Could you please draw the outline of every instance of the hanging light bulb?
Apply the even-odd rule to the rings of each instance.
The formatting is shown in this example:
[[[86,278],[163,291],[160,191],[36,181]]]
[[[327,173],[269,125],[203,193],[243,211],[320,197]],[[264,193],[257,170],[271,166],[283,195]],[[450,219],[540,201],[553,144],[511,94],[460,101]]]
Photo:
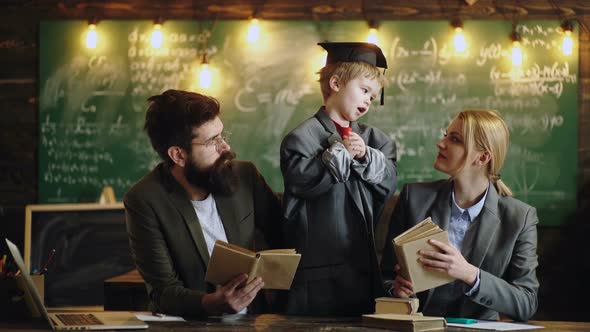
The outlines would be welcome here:
[[[367,42],[370,43],[377,45],[378,44],[377,29],[375,28],[370,28],[369,31],[369,33],[367,37]]]
[[[247,41],[250,43],[255,43],[258,41],[260,33],[260,29],[258,23],[258,19],[254,18],[252,18],[250,22],[250,25],[248,29],[247,36]]]
[[[96,29],[96,24],[93,22],[91,22],[88,27],[88,29],[86,33],[86,47],[90,49],[95,49],[97,45],[98,37]]]
[[[162,46],[163,42],[163,34],[161,30],[162,25],[160,20],[158,20],[154,25],[153,30],[151,36],[151,46],[154,48],[159,48]]]
[[[323,49],[322,49],[316,53],[314,53],[311,63],[310,62],[311,68],[311,74],[315,75],[319,74],[319,71],[326,66],[327,60],[327,52]],[[319,79],[319,76],[314,76],[317,79]]]
[[[199,66],[198,75],[198,79],[200,88],[204,89],[208,89],[211,88],[212,84],[213,76],[207,60],[206,54],[203,54],[201,65]]]
[[[514,30],[513,31],[511,35],[512,45],[511,55],[512,65],[518,67],[522,65],[523,59],[523,55],[520,43],[521,38],[519,33]]]
[[[573,52],[573,41],[571,35],[572,31],[567,30],[567,31],[564,32],[565,34],[563,41],[562,49],[564,55],[571,55]]]
[[[319,68],[322,68],[326,66],[327,62],[327,60],[328,52],[324,50],[322,50],[321,61],[321,67]]]
[[[573,40],[571,36],[573,31],[573,26],[571,22],[569,21],[565,21],[561,26],[562,29],[564,33],[564,36],[562,46],[562,51],[564,55],[571,55],[573,52]]]
[[[520,42],[518,41],[513,41],[511,54],[512,64],[515,66],[521,66],[522,64],[522,50],[520,46]]]
[[[374,20],[370,20],[368,23],[369,27],[369,33],[366,40],[369,43],[371,43],[375,45],[378,45],[378,28],[377,24]]]
[[[467,45],[465,37],[463,33],[463,24],[461,20],[459,19],[455,19],[451,22],[451,26],[453,27],[454,32],[453,43],[455,51],[455,52],[459,53],[463,53],[467,50]]]

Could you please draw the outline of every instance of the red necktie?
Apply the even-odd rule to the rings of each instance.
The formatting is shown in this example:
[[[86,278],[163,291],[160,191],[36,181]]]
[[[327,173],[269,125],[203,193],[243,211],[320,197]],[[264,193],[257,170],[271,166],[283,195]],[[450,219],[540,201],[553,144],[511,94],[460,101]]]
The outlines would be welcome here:
[[[341,127],[341,136],[344,138],[348,137],[352,131],[352,128],[350,127]]]

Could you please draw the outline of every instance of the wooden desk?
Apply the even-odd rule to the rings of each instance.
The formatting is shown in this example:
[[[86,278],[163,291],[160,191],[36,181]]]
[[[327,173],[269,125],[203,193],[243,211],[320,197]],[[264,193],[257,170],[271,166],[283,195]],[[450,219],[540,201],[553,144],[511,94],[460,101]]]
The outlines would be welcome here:
[[[175,322],[150,322],[149,332],[177,332],[198,330],[222,332],[237,331],[243,332],[254,331],[287,331],[292,332],[307,331],[339,331],[382,332],[387,330],[362,327],[360,318],[309,317],[287,316],[267,314],[267,315],[238,315],[225,318],[211,318],[207,320],[199,321]],[[542,332],[575,332],[590,331],[590,322],[563,322],[541,321],[532,321],[528,324],[542,325],[546,329],[532,330]],[[16,330],[27,332],[48,331],[48,325],[39,320],[16,323],[0,323],[0,330]],[[448,332],[482,331],[462,328],[446,328]]]
[[[104,310],[122,310],[143,311],[147,311],[149,306],[149,302],[144,281],[138,271],[135,269],[127,273],[105,280],[104,285]]]

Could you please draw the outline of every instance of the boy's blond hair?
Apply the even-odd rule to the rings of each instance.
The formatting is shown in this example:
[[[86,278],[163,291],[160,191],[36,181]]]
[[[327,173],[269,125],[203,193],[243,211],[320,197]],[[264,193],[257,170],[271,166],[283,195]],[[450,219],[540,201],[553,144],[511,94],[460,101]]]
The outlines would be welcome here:
[[[377,80],[381,87],[384,87],[386,83],[386,79],[381,70],[374,65],[361,61],[355,61],[351,62],[339,62],[332,64],[328,64],[319,71],[320,77],[319,81],[324,101],[326,101],[332,92],[330,85],[330,80],[332,76],[337,76],[340,84],[344,86],[350,81],[361,76]]]

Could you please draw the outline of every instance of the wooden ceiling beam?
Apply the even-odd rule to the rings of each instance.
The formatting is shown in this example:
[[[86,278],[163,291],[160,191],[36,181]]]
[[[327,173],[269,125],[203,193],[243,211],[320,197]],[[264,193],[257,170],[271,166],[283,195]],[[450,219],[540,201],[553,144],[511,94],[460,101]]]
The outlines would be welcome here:
[[[165,19],[248,19],[255,11],[261,19],[276,19],[302,20],[314,19],[329,20],[352,19],[399,20],[449,19],[456,15],[464,19],[511,19],[516,16],[523,19],[552,19],[590,15],[590,0],[479,0],[470,6],[463,0],[392,0],[388,1],[378,0],[370,1],[356,0],[320,1],[304,0],[180,0],[161,1],[133,0],[126,1],[120,0],[105,1],[101,0],[46,0],[30,1],[4,0],[1,5],[4,13],[27,13],[46,19],[83,19],[93,15],[99,19],[152,19],[161,16]],[[553,4],[557,4],[560,8],[556,9]]]

